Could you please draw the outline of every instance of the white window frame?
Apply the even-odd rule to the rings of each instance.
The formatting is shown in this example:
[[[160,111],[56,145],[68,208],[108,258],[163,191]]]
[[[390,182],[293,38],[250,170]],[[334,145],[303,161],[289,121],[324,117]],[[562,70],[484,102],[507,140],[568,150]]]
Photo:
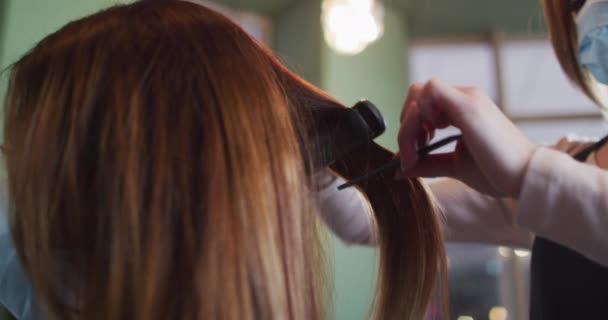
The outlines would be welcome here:
[[[595,110],[586,106],[578,109],[574,105],[571,112],[552,112],[528,114],[512,111],[508,104],[510,100],[504,95],[507,93],[505,89],[505,67],[507,50],[511,44],[515,44],[528,42],[533,43],[549,43],[547,37],[524,35],[511,35],[507,36],[502,33],[494,33],[484,37],[439,38],[415,40],[410,45],[410,51],[421,46],[460,46],[469,44],[489,46],[493,48],[494,56],[494,67],[496,78],[494,82],[496,84],[495,93],[495,101],[502,110],[508,116],[515,122],[549,121],[566,120],[577,120],[602,119],[602,115],[599,109]],[[410,64],[409,55],[408,53],[408,65]]]

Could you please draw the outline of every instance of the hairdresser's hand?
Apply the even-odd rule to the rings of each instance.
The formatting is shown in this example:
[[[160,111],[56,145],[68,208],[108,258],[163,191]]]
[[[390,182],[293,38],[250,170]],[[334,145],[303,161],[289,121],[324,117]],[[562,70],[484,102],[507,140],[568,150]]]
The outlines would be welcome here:
[[[527,165],[536,147],[515,127],[486,95],[477,89],[469,87],[456,87],[439,80],[432,80],[426,83],[419,83],[411,85],[401,116],[401,126],[398,138],[402,170],[401,175],[429,177],[448,176],[458,179],[481,192],[497,196],[518,197]],[[431,155],[419,160],[416,150],[431,140],[435,130],[447,127],[454,126],[463,132],[463,141],[459,141],[454,152],[445,154]]]

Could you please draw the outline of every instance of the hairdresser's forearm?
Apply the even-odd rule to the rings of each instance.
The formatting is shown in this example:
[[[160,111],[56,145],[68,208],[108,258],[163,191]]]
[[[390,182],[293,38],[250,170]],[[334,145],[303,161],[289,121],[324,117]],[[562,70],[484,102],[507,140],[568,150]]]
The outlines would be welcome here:
[[[598,263],[608,266],[608,173],[596,167],[577,162],[567,155],[545,148],[540,148],[534,155],[529,164],[520,196],[519,209],[517,216],[517,223],[521,226],[527,228],[539,236],[549,239],[575,250]]]
[[[429,182],[429,186],[438,204],[442,217],[445,238],[449,242],[460,242],[490,244],[524,248],[530,248],[534,237],[529,231],[516,227],[513,218],[517,203],[508,199],[498,199],[483,195],[455,179],[443,178]]]
[[[531,246],[533,236],[528,231],[515,227],[512,219],[507,218],[514,216],[514,208],[512,203],[484,196],[455,180],[449,179],[439,179],[430,184],[430,188],[437,201],[443,216],[443,229],[447,241],[454,242],[469,242],[504,245],[527,248]],[[321,218],[337,237],[348,244],[357,244],[370,245],[374,244],[375,226],[371,210],[367,202],[355,188],[337,191],[337,186],[344,183],[343,179],[334,177],[321,188],[316,194]]]

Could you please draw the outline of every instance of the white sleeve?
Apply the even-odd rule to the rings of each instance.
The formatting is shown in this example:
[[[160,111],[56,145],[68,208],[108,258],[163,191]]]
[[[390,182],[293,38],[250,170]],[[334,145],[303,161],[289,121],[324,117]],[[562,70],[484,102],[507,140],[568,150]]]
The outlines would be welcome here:
[[[516,227],[512,220],[507,218],[514,216],[514,205],[512,201],[495,199],[490,197],[484,196],[463,184],[453,179],[438,179],[429,185],[442,215],[443,227],[447,241],[458,242],[472,242],[503,245],[526,248],[531,247],[533,236],[526,230]],[[359,191],[354,188],[338,191],[337,186],[345,182],[343,178],[335,177],[330,183],[326,183],[316,194],[320,216],[333,233],[347,244],[374,244],[376,226],[371,209],[367,201]]]
[[[318,211],[321,218],[337,237],[347,244],[371,245],[375,243],[375,220],[372,215],[372,210],[366,198],[355,188],[349,188],[338,191],[338,186],[346,182],[344,179],[334,176],[324,176],[326,181],[320,189],[314,193],[318,206]]]
[[[509,246],[511,247],[530,248],[533,242],[533,234],[527,230],[516,226],[512,218],[517,210],[517,202],[511,199],[501,199],[483,195],[457,180],[448,178],[441,178],[430,181],[429,186],[442,216],[444,236],[448,242],[467,242]]]
[[[483,195],[456,180],[445,178],[433,180],[429,186],[442,215],[444,232],[448,242],[472,242],[530,248],[534,235],[544,237],[570,248],[601,264],[608,266],[608,172],[593,166],[575,161],[572,157],[564,152],[575,153],[585,146],[562,139],[555,147],[561,152],[542,147],[535,152],[528,166],[519,200],[499,199]],[[342,191],[336,189],[344,180],[337,177],[331,184],[319,192],[321,215],[329,228],[347,243],[369,244],[373,243],[375,227],[370,208],[363,196],[354,188]]]
[[[539,148],[533,156],[528,166],[520,196],[519,209],[516,218],[518,225],[529,230],[539,236],[544,237],[568,247],[603,265],[608,266],[608,173],[596,167],[576,161],[567,155],[547,148]]]

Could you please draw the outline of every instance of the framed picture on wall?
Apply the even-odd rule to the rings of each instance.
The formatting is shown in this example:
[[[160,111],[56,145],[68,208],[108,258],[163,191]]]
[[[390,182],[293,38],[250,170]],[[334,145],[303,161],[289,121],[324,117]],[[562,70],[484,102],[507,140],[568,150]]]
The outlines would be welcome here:
[[[478,87],[491,97],[513,121],[534,120],[597,118],[602,116],[599,110],[563,73],[548,39],[533,37],[499,36],[475,41],[454,39],[423,41],[414,42],[409,48],[409,81],[426,81],[434,77],[443,79],[453,84]]]
[[[556,117],[564,118],[573,117],[600,116],[600,111],[566,76],[562,70],[553,51],[549,40],[543,39],[525,39],[521,40],[506,40],[500,44],[500,59],[504,97],[504,112],[514,119],[521,118]]]
[[[491,43],[481,41],[439,42],[424,42],[411,44],[409,52],[409,76],[410,82],[423,82],[435,77],[456,85],[462,85],[479,87],[493,98],[497,98],[497,87],[495,55]]]

